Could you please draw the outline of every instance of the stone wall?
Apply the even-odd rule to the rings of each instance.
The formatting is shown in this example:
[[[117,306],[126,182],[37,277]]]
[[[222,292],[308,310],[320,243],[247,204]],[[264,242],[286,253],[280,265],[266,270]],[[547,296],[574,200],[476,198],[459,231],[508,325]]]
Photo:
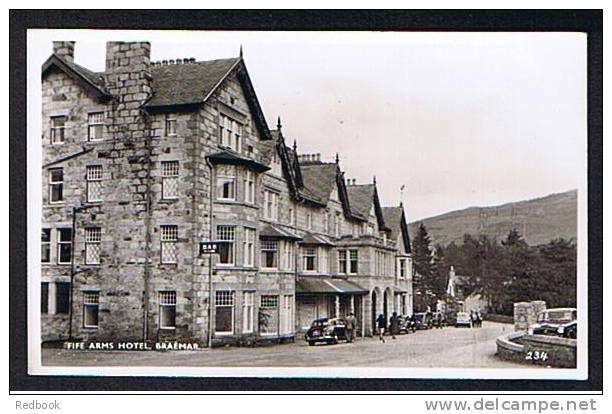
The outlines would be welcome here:
[[[531,302],[519,302],[514,304],[514,323],[516,331],[527,331],[530,325],[536,323],[537,316],[539,312],[546,309],[546,303],[543,301],[533,301]]]

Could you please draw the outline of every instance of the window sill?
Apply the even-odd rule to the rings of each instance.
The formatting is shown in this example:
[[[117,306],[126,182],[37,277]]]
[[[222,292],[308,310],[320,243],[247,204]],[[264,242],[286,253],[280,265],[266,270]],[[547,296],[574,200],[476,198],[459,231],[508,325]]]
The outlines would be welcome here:
[[[175,331],[176,329],[176,327],[160,327],[159,330],[162,331]]]
[[[180,199],[178,197],[176,198],[164,198],[158,201],[158,204],[173,204],[177,203]]]
[[[234,205],[252,208],[255,209],[260,209],[258,208],[260,207],[255,204],[247,202],[237,200],[233,199],[215,199],[214,202],[215,204],[230,205]]]
[[[90,330],[98,330],[99,328],[99,326],[83,326],[83,329]]]

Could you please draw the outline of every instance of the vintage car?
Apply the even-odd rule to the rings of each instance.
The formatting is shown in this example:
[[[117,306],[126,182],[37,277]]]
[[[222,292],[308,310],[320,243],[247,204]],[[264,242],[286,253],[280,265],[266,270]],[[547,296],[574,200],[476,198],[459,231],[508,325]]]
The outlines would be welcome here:
[[[575,337],[577,328],[577,310],[574,308],[552,308],[540,312],[537,317],[536,322],[528,328],[528,333],[538,335],[557,335],[567,337]]]
[[[415,324],[415,328],[416,330],[420,330],[431,329],[432,325],[432,316],[431,314],[426,312],[421,312],[423,313],[416,313],[414,316]]]
[[[456,316],[455,327],[463,326],[472,327],[472,322],[470,314],[466,312],[457,312]]]
[[[310,328],[306,333],[305,338],[309,345],[313,345],[318,342],[324,342],[328,344],[336,344],[340,340],[348,340],[346,327],[347,325],[345,320],[340,318],[323,318],[313,321]]]

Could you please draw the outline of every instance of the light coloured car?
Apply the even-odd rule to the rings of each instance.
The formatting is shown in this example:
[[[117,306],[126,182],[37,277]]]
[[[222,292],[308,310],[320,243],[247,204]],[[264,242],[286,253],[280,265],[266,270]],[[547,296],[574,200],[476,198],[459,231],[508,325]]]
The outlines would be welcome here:
[[[470,314],[466,312],[458,312],[456,316],[456,321],[455,325],[456,327],[463,326],[471,327],[472,325]]]

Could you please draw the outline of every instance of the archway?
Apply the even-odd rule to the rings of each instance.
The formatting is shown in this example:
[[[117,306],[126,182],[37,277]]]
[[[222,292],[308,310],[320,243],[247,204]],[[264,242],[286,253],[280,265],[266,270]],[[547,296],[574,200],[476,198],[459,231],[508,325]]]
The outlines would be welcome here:
[[[385,289],[383,297],[383,314],[386,321],[389,321],[389,302],[391,299],[389,293],[389,289]]]

